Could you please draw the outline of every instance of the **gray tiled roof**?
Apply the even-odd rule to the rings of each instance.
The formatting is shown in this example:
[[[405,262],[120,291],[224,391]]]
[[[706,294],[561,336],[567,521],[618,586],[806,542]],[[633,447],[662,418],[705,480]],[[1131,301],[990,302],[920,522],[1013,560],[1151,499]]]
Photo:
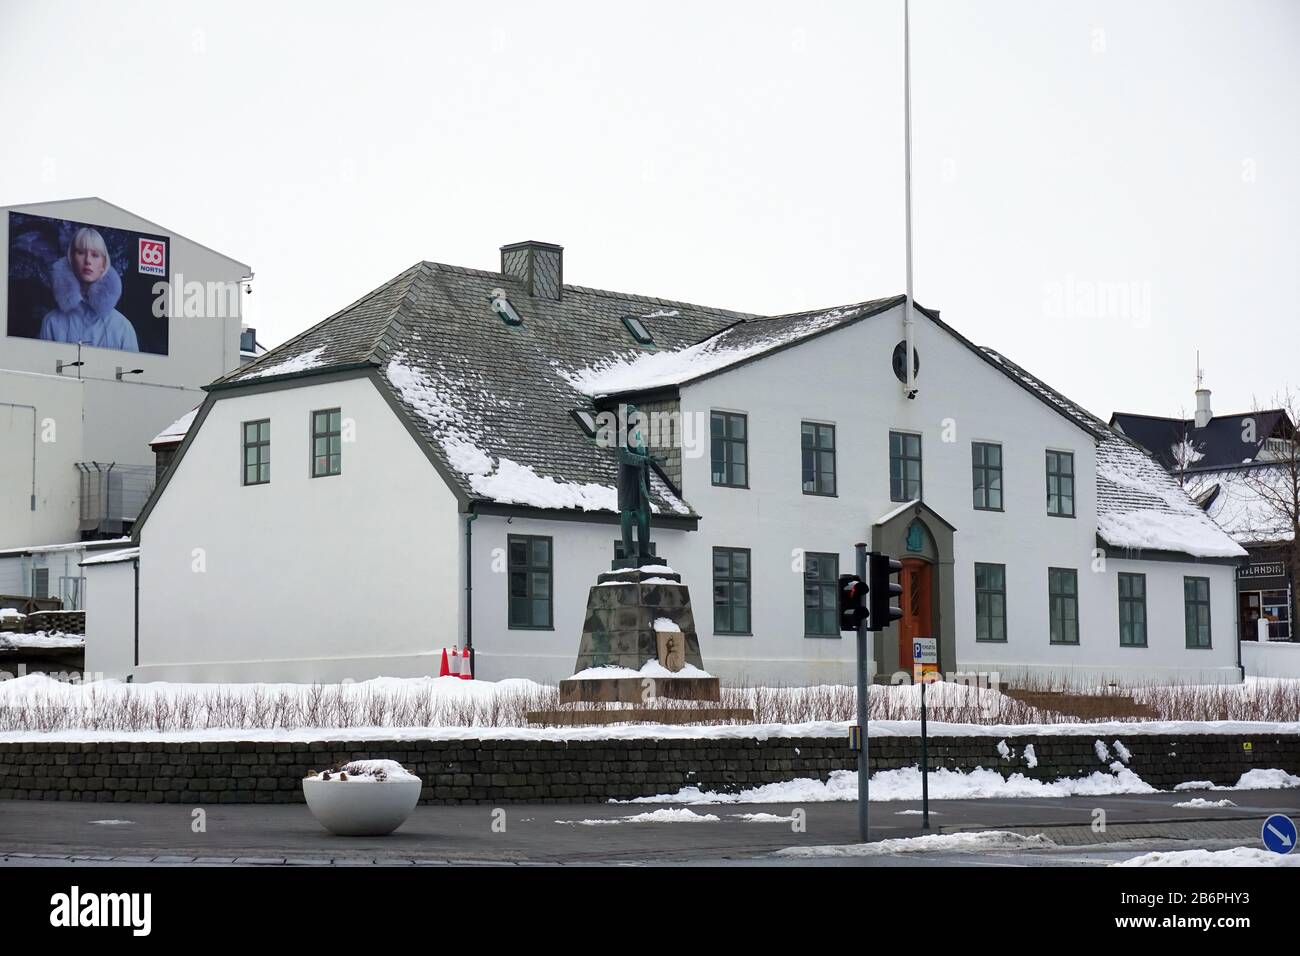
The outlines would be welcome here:
[[[495,459],[507,459],[564,483],[616,486],[616,464],[612,453],[588,440],[568,412],[591,405],[558,372],[641,352],[622,322],[623,315],[639,315],[661,349],[687,346],[751,316],[742,313],[650,297],[565,285],[561,300],[528,296],[520,281],[500,273],[427,262],[417,264],[363,298],[216,383],[222,387],[245,381],[272,381],[276,365],[320,351],[313,364],[316,369],[366,363],[377,366],[416,428],[429,442],[469,498],[496,498],[474,491],[474,477],[454,468],[444,446],[448,431],[461,435]],[[500,287],[524,321],[520,327],[508,326],[490,307],[491,293]],[[416,371],[424,394],[416,399],[395,384],[394,362]],[[682,512],[657,475],[654,482],[655,502],[661,513]]]

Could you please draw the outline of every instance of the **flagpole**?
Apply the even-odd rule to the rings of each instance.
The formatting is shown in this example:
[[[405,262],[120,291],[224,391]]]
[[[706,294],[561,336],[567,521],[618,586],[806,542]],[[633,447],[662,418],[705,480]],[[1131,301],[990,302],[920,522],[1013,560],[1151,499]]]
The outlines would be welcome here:
[[[911,400],[916,395],[913,303],[912,198],[911,171],[911,121],[910,86],[910,0],[904,0],[904,101],[905,149],[905,245],[906,281],[904,322],[905,344],[905,396]]]

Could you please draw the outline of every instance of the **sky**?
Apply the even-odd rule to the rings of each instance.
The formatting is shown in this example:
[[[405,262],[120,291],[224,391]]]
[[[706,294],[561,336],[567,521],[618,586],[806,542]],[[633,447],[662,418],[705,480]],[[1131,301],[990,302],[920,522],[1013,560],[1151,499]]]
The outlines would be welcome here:
[[[578,2],[156,3],[0,0],[0,206],[95,194],[254,267],[245,318],[266,345],[285,340],[422,259],[496,270],[500,245],[530,238],[564,244],[567,282],[773,315],[901,293],[904,289],[902,0],[619,4]],[[1192,414],[1198,349],[1217,412],[1245,411],[1300,381],[1300,4],[1291,0],[912,0],[914,295],[969,338],[999,350],[1096,413]],[[887,374],[887,358],[863,356],[864,374]]]

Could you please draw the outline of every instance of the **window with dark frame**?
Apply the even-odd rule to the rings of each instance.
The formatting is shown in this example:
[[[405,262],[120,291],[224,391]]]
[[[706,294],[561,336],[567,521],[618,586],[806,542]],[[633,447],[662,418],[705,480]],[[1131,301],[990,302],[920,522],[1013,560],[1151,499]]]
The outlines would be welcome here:
[[[1047,513],[1054,516],[1075,517],[1074,454],[1070,452],[1047,450],[1046,455],[1046,477]]]
[[[270,483],[270,419],[242,422],[243,472],[243,482],[244,486]]]
[[[336,408],[327,410],[313,411],[312,416],[312,464],[311,477],[333,476],[341,473],[341,409]]]
[[[980,642],[1007,642],[1006,612],[1005,564],[976,563],[974,567],[975,578],[976,640]]]
[[[36,598],[49,598],[49,568],[34,568],[31,572],[31,597]]]
[[[892,501],[903,502],[922,499],[922,461],[921,436],[917,434],[891,431],[889,435],[890,463],[890,497]]]
[[[1121,572],[1118,576],[1120,638],[1120,646],[1139,647],[1147,647],[1147,628],[1145,574]]]
[[[748,486],[747,459],[747,418],[746,414],[712,411],[711,416],[711,461],[712,485],[743,488]]]
[[[801,426],[802,488],[804,494],[835,496],[836,492],[835,425],[804,421]]]
[[[507,544],[508,560],[508,628],[513,629],[553,630],[553,561],[552,540],[550,536],[509,535]]]
[[[1184,576],[1186,648],[1191,649],[1211,648],[1210,583],[1209,577],[1198,577]]]
[[[1050,644],[1060,644],[1077,645],[1079,641],[1077,573],[1076,569],[1049,568],[1049,612]]]
[[[972,442],[973,495],[973,505],[976,510],[1003,511],[1002,458],[1002,449],[1000,444],[984,442]]]
[[[714,547],[713,552],[714,634],[748,635],[752,632],[750,619],[751,599],[750,584],[751,580],[750,549]]]
[[[804,605],[806,637],[840,637],[837,594],[839,570],[838,565],[839,555],[831,553],[809,553],[804,554]]]

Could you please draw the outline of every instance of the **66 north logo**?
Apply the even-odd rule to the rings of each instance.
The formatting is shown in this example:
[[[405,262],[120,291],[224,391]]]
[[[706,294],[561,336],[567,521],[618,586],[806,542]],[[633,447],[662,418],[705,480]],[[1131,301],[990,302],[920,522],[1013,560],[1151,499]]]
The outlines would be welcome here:
[[[138,271],[144,274],[166,276],[166,257],[167,253],[165,241],[155,239],[139,238],[138,243]]]

